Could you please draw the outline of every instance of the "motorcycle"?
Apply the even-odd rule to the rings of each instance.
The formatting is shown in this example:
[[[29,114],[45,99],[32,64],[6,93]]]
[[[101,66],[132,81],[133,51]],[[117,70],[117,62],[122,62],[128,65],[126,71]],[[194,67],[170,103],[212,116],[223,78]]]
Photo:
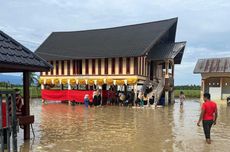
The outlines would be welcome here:
[[[228,97],[227,98],[227,105],[230,106],[230,96]]]

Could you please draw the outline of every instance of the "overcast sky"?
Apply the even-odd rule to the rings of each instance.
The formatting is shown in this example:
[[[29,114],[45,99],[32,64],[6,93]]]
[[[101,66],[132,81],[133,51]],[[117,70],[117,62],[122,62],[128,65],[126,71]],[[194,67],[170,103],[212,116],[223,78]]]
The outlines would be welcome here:
[[[230,15],[230,0],[169,0],[165,1],[159,0],[110,0],[38,0],[34,1],[30,0],[0,0],[1,7],[0,12],[0,29],[14,38],[33,51],[44,41],[51,32],[56,31],[73,31],[111,27],[147,22],[177,17],[179,18],[178,23],[176,41],[187,41],[187,44],[182,62],[182,64],[176,66],[176,77],[175,81],[176,85],[187,84],[200,84],[200,75],[193,75],[193,69],[198,58],[219,57],[223,57],[230,56],[230,23],[229,19]]]

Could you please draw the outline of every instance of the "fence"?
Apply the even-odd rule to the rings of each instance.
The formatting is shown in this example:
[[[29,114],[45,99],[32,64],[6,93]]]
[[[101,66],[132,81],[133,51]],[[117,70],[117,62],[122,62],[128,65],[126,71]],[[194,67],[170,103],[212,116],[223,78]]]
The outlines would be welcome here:
[[[0,151],[3,152],[4,152],[4,149],[8,149],[6,150],[9,152],[12,150],[15,152],[17,152],[17,128],[16,109],[16,101],[15,92],[13,91],[0,91],[0,145],[1,143]],[[12,139],[11,141],[9,140]],[[12,134],[12,138],[11,136]],[[12,149],[11,147],[12,145]]]

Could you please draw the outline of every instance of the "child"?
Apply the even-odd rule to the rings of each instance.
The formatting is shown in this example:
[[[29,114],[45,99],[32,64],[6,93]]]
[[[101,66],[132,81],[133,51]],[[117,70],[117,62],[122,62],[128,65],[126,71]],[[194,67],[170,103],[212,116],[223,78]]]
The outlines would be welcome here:
[[[183,106],[183,102],[185,101],[185,96],[183,91],[181,91],[179,96],[180,102],[180,106]]]
[[[89,100],[89,95],[87,93],[84,98],[84,103],[86,107],[87,109],[90,101]]]

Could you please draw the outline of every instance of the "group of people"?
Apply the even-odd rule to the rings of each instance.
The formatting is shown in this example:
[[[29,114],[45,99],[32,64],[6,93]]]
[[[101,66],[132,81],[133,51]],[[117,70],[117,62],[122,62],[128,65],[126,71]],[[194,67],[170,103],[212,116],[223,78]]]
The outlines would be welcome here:
[[[90,102],[89,95],[87,94],[85,95],[84,100],[84,104],[86,107],[91,106],[100,106],[102,104],[101,101],[102,99],[101,94],[99,90],[97,90],[93,92],[93,98],[92,96],[93,100],[94,101]]]
[[[97,90],[93,92],[92,101],[90,101],[90,98],[88,94],[85,95],[84,99],[84,103],[86,107],[93,106],[108,105],[127,106],[145,107],[146,106],[153,105],[154,103],[154,96],[150,99],[148,98],[147,93],[143,93],[142,91],[138,92],[138,94],[136,100],[135,99],[135,94],[133,90],[125,92],[119,91],[115,93],[115,92],[108,91],[107,93],[108,93],[107,98],[102,100],[101,91],[99,90]]]
[[[148,92],[143,93],[141,90],[138,94],[137,98],[135,102],[135,106],[137,107],[141,107],[150,106],[154,104],[154,96],[150,99],[148,98],[147,93]]]

